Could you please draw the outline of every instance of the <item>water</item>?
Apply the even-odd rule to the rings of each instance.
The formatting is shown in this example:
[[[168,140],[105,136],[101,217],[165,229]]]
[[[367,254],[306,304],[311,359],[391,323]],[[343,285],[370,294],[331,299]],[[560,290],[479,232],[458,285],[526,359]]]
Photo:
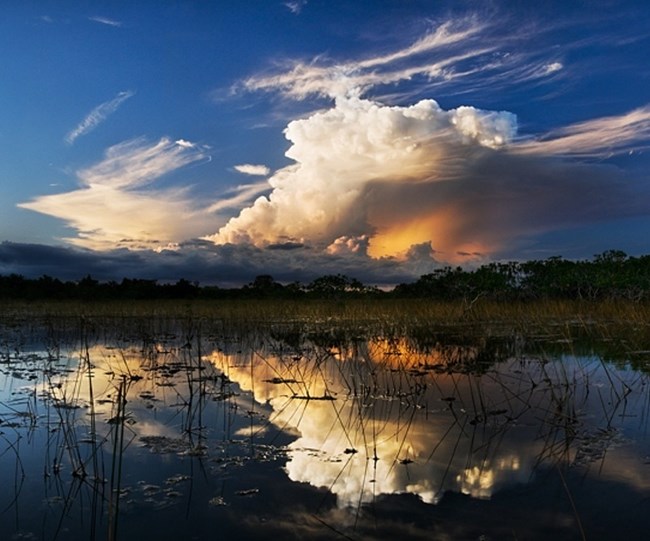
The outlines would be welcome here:
[[[4,328],[0,364],[0,528],[2,539],[76,540],[255,539],[646,539],[650,506],[650,391],[647,352],[619,355],[614,363],[598,347],[550,337],[476,336],[433,332],[424,340],[402,333],[336,332],[327,326],[306,332],[281,326],[233,331],[209,329],[119,330],[77,323],[61,333],[37,326]]]

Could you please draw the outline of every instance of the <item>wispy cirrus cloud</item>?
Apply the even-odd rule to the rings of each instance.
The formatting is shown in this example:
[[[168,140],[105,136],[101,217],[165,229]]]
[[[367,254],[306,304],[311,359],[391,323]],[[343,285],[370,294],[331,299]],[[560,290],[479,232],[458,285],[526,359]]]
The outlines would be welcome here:
[[[221,195],[220,199],[208,207],[209,212],[218,212],[227,209],[232,209],[239,210],[244,205],[248,204],[263,193],[268,193],[272,188],[266,179],[262,181],[250,184],[241,185],[236,187]]]
[[[79,189],[63,193],[38,197],[17,206],[62,219],[71,227],[77,230],[77,236],[65,239],[72,244],[88,248],[104,250],[118,247],[139,248],[150,248],[198,236],[210,230],[210,225],[214,218],[204,205],[197,203],[189,196],[187,188],[173,188],[159,189],[149,186],[152,182],[189,164],[208,159],[205,150],[198,145],[188,145],[187,141],[175,142],[166,137],[154,143],[141,139],[132,140],[113,146],[106,151],[104,159],[97,164],[75,173],[80,185]]]
[[[274,73],[251,77],[243,82],[243,88],[252,91],[279,91],[295,99],[304,99],[311,95],[318,95],[330,97],[344,96],[362,90],[380,83],[390,83],[410,78],[417,74],[443,74],[445,67],[451,64],[454,54],[433,61],[429,58],[415,65],[408,66],[400,65],[400,62],[418,56],[425,52],[429,53],[464,42],[465,50],[462,54],[463,58],[475,57],[490,51],[491,47],[482,46],[474,48],[470,44],[485,26],[473,19],[465,19],[460,21],[450,22],[440,25],[437,29],[404,48],[388,54],[371,57],[355,61],[348,61],[340,63],[321,57],[308,61],[288,61]]]
[[[91,110],[79,124],[65,136],[65,142],[70,145],[74,144],[76,139],[89,133],[108,118],[111,114],[115,113],[120,106],[128,99],[135,95],[135,92],[129,90],[118,93],[116,97],[99,105]]]
[[[297,15],[300,14],[304,6],[308,4],[307,0],[293,0],[287,1],[284,5],[293,13]]]
[[[543,71],[545,74],[549,74],[560,71],[560,70],[564,69],[564,66],[562,62],[555,61],[543,66]]]
[[[110,26],[116,27],[120,27],[124,24],[121,22],[107,17],[99,16],[93,16],[88,18],[91,21]]]
[[[321,55],[310,60],[291,60],[282,62],[267,73],[250,77],[234,88],[233,92],[240,90],[278,92],[292,99],[303,100],[311,96],[318,96],[334,98],[363,94],[380,86],[391,85],[420,78],[427,87],[445,86],[482,78],[484,85],[488,80],[492,85],[505,78],[509,84],[542,80],[561,71],[564,66],[560,59],[520,45],[530,37],[523,28],[516,32],[505,32],[505,21],[486,19],[473,15],[446,21],[406,46],[387,53],[341,62]]]
[[[620,115],[597,118],[572,124],[552,131],[537,138],[520,142],[516,146],[514,150],[521,153],[543,155],[570,156],[588,158],[606,158],[612,155],[650,148],[650,104]]]
[[[110,147],[105,153],[104,159],[94,166],[78,171],[77,176],[85,187],[102,186],[120,189],[129,189],[140,188],[162,176],[194,162],[206,159],[208,156],[202,148],[195,144],[182,140],[174,141],[165,137],[154,143],[150,143],[142,138],[126,141]]]

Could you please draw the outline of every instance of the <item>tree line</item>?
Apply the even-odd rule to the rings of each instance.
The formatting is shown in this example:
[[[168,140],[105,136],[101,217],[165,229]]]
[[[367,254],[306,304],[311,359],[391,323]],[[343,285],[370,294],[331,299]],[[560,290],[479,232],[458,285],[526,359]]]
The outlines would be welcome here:
[[[156,280],[125,278],[121,281],[101,282],[89,276],[76,281],[64,281],[48,276],[32,280],[16,274],[0,275],[0,299],[67,299],[100,300],[175,299],[316,298],[320,299],[370,297],[425,298],[441,300],[463,299],[469,302],[482,298],[496,300],[573,299],[596,300],[622,299],[637,301],[650,300],[650,255],[632,257],[619,250],[609,250],[589,260],[572,261],[559,257],[523,262],[493,262],[474,269],[447,266],[421,276],[415,282],[399,284],[389,291],[366,285],[354,278],[341,274],[322,276],[307,284],[296,282],[285,284],[278,282],[270,275],[259,275],[250,283],[238,288],[221,288],[217,286],[202,286],[197,282],[181,279],[174,283],[160,283]]]

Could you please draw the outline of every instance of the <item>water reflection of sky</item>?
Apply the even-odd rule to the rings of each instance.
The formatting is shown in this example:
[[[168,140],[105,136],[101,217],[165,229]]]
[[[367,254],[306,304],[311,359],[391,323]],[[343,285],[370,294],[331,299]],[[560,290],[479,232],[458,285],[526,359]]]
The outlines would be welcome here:
[[[515,357],[484,368],[473,364],[480,352],[476,347],[447,347],[418,352],[405,340],[375,340],[310,356],[309,347],[299,355],[269,353],[243,358],[239,355],[214,352],[207,358],[259,401],[271,405],[273,412],[270,419],[275,426],[297,430],[299,436],[290,446],[287,473],[292,480],[326,488],[337,495],[339,506],[355,506],[385,494],[414,493],[427,503],[436,503],[446,490],[457,491],[478,498],[489,498],[502,487],[528,482],[537,466],[567,462],[582,468],[597,468],[602,476],[625,481],[645,490],[650,488],[650,477],[640,461],[630,436],[647,435],[647,397],[642,394],[645,378],[634,372],[620,372],[594,358],[568,356],[558,359]]]
[[[11,521],[18,533],[36,521],[55,529],[65,515],[86,516],[89,501],[99,493],[103,514],[109,506],[113,457],[123,458],[118,486],[125,521],[133,521],[151,511],[183,505],[196,510],[205,521],[193,521],[195,528],[207,528],[215,513],[228,513],[239,525],[251,506],[263,515],[265,507],[250,503],[262,492],[266,506],[275,505],[277,515],[300,511],[314,528],[325,515],[352,528],[339,512],[377,505],[394,505],[396,496],[416,498],[420,505],[442,506],[453,495],[465,495],[475,502],[498,502],[519,487],[545,486],[544,473],[558,469],[581,480],[571,491],[587,485],[625,487],[626,494],[647,494],[650,489],[649,388],[647,375],[603,362],[596,354],[531,354],[522,347],[497,347],[487,339],[467,345],[436,343],[423,347],[408,339],[362,339],[324,343],[308,340],[290,343],[267,335],[249,340],[212,339],[201,344],[171,337],[136,344],[95,339],[85,347],[74,344],[55,352],[37,345],[4,347],[0,363],[0,498],[2,526]],[[329,510],[304,510],[305,500],[327,493],[336,501]],[[274,491],[285,495],[283,500],[267,499]],[[104,485],[92,484],[101,475]],[[120,395],[126,400],[120,414]],[[124,435],[115,445],[121,427]]]

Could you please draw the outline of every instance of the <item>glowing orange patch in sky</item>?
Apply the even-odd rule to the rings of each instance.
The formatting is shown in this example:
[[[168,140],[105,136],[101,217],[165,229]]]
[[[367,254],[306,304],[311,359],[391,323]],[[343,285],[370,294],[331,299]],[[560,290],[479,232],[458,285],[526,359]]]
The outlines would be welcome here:
[[[461,239],[457,231],[462,224],[462,219],[458,210],[452,207],[435,211],[432,215],[420,215],[378,227],[378,233],[369,241],[368,254],[372,257],[377,258],[389,256],[398,257],[405,257],[408,250],[412,245],[430,242],[434,250],[444,254],[444,260],[453,263],[460,263],[466,261],[470,254],[490,254],[498,247],[483,241]]]

